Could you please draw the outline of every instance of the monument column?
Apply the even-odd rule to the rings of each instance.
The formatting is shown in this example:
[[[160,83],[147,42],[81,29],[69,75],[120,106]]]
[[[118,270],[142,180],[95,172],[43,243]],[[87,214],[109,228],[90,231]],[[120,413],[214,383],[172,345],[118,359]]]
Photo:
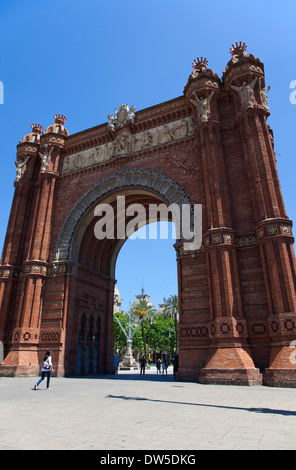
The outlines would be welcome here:
[[[296,282],[295,257],[293,248],[292,223],[287,217],[280,186],[273,146],[273,139],[267,121],[269,113],[263,66],[259,60],[246,54],[246,45],[237,44],[231,50],[233,63],[224,74],[225,86],[233,95],[235,102],[237,121],[239,128],[252,196],[257,238],[268,301],[269,315],[268,321],[271,344],[269,366],[265,371],[263,380],[266,385],[291,386],[296,387],[296,372],[295,365],[291,359],[291,343],[295,339],[296,327]]]
[[[210,340],[210,346],[207,361],[199,376],[199,381],[205,383],[228,383],[251,384],[262,383],[261,373],[255,367],[248,348],[246,321],[243,316],[242,303],[238,273],[237,250],[235,242],[235,232],[232,226],[231,208],[221,133],[221,125],[219,111],[219,102],[221,90],[221,81],[213,71],[207,68],[207,60],[202,58],[194,63],[194,71],[185,89],[185,97],[195,108],[195,134],[196,148],[201,160],[204,184],[205,214],[203,221],[203,235],[204,249],[206,253],[210,304],[209,332]]]
[[[14,303],[14,316],[9,326],[12,331],[8,346],[9,350],[1,366],[1,375],[9,375],[22,374],[27,375],[36,374],[39,370],[38,346],[40,341],[40,331],[42,316],[43,298],[47,272],[47,266],[49,262],[49,253],[51,238],[51,231],[56,179],[59,174],[59,153],[65,142],[65,136],[62,132],[59,136],[57,130],[62,128],[65,121],[65,116],[55,115],[55,126],[50,126],[43,135],[39,136],[34,163],[34,194],[26,201],[30,209],[18,210],[21,219],[26,216],[31,229],[27,231],[31,236],[24,237],[21,254],[18,248],[19,261],[22,265],[21,278],[18,290],[17,302],[10,298],[10,304]],[[10,222],[13,226],[13,215]],[[17,230],[14,226],[14,236]],[[17,255],[11,254],[11,259]],[[7,245],[6,256],[9,250]]]

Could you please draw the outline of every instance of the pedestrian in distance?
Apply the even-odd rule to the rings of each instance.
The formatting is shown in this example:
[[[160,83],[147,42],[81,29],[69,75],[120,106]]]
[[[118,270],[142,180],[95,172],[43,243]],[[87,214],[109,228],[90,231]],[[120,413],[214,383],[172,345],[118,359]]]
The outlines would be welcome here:
[[[161,360],[162,359],[158,358],[156,363],[157,375],[158,373],[161,374]]]
[[[146,360],[145,356],[143,356],[140,360],[140,374],[145,374]]]
[[[168,363],[166,358],[164,356],[162,363],[162,375],[164,375],[164,372],[167,376]]]
[[[173,362],[174,370],[174,376],[175,378],[178,373],[178,369],[179,361],[178,353],[176,353],[174,359],[174,364]]]
[[[118,374],[119,362],[119,357],[117,351],[114,358],[113,367],[113,373],[115,378],[117,378]]]
[[[37,390],[40,384],[45,378],[46,376],[47,381],[46,386],[46,390],[50,390],[49,384],[50,384],[51,373],[53,370],[52,360],[51,355],[51,351],[47,350],[44,357],[43,362],[41,369],[41,377],[38,382],[34,385],[34,390]]]

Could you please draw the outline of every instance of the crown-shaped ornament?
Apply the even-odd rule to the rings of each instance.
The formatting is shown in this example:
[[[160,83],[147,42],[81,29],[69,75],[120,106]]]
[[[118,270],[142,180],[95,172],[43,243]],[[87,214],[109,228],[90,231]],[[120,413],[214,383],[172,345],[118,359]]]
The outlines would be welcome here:
[[[197,57],[192,64],[192,67],[195,69],[193,70],[202,71],[206,69],[208,64],[208,60],[206,58],[200,57],[202,58]]]
[[[54,115],[55,123],[64,125],[64,124],[67,120],[66,116],[65,116],[62,114],[56,114]]]
[[[230,52],[232,56],[243,56],[245,53],[247,49],[247,46],[244,41],[243,44],[240,40],[239,44],[237,41],[234,45],[233,43],[231,49],[230,47]]]
[[[37,134],[41,134],[41,133],[44,129],[44,127],[39,123],[33,123],[31,124],[32,132]]]

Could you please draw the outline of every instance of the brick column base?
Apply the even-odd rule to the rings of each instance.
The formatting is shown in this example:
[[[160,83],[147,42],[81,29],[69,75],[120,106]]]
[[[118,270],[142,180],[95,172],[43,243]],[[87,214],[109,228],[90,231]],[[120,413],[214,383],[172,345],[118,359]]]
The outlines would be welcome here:
[[[27,376],[35,376],[40,373],[40,367],[38,362],[38,358],[36,345],[29,345],[23,346],[18,344],[14,344],[11,348],[9,352],[0,366],[0,376],[4,377]]]
[[[268,386],[283,387],[296,388],[296,345],[293,340],[293,344],[289,345],[272,345],[270,363],[270,367],[266,369],[263,378],[263,384]]]
[[[262,375],[259,370],[260,369],[255,368],[252,360],[248,352],[241,347],[218,347],[211,356],[206,367],[202,369],[197,381],[206,384],[216,384],[239,385],[262,385]]]
[[[260,374],[259,369],[202,369],[201,374],[199,377],[198,382],[203,384],[230,385],[245,385],[249,386],[262,385],[262,374]]]
[[[275,369],[267,368],[263,376],[263,385],[277,387],[296,388],[296,370],[288,369]]]
[[[18,366],[20,365],[14,366],[10,365],[4,366],[6,365],[0,365],[0,377],[15,377],[24,376],[31,377],[29,376],[36,377],[40,372],[40,366]]]

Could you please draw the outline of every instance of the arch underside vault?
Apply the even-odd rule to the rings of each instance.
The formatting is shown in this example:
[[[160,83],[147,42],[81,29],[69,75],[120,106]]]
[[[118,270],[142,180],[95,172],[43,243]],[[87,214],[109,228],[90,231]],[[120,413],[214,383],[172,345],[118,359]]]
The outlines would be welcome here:
[[[127,194],[130,203],[142,203],[136,197],[133,201],[132,195],[136,193],[140,194],[144,192],[148,195],[143,200],[144,205],[152,203],[164,203],[168,205],[175,204],[180,206],[183,204],[190,204],[190,198],[181,187],[169,177],[152,170],[139,169],[129,170],[125,169],[117,172],[94,185],[91,189],[78,200],[67,216],[61,228],[56,245],[56,253],[59,249],[59,258],[62,259],[77,257],[77,247],[86,227],[93,218],[93,211],[95,206],[102,201],[106,203],[114,203],[114,195]],[[73,236],[76,229],[76,242],[73,242]]]

